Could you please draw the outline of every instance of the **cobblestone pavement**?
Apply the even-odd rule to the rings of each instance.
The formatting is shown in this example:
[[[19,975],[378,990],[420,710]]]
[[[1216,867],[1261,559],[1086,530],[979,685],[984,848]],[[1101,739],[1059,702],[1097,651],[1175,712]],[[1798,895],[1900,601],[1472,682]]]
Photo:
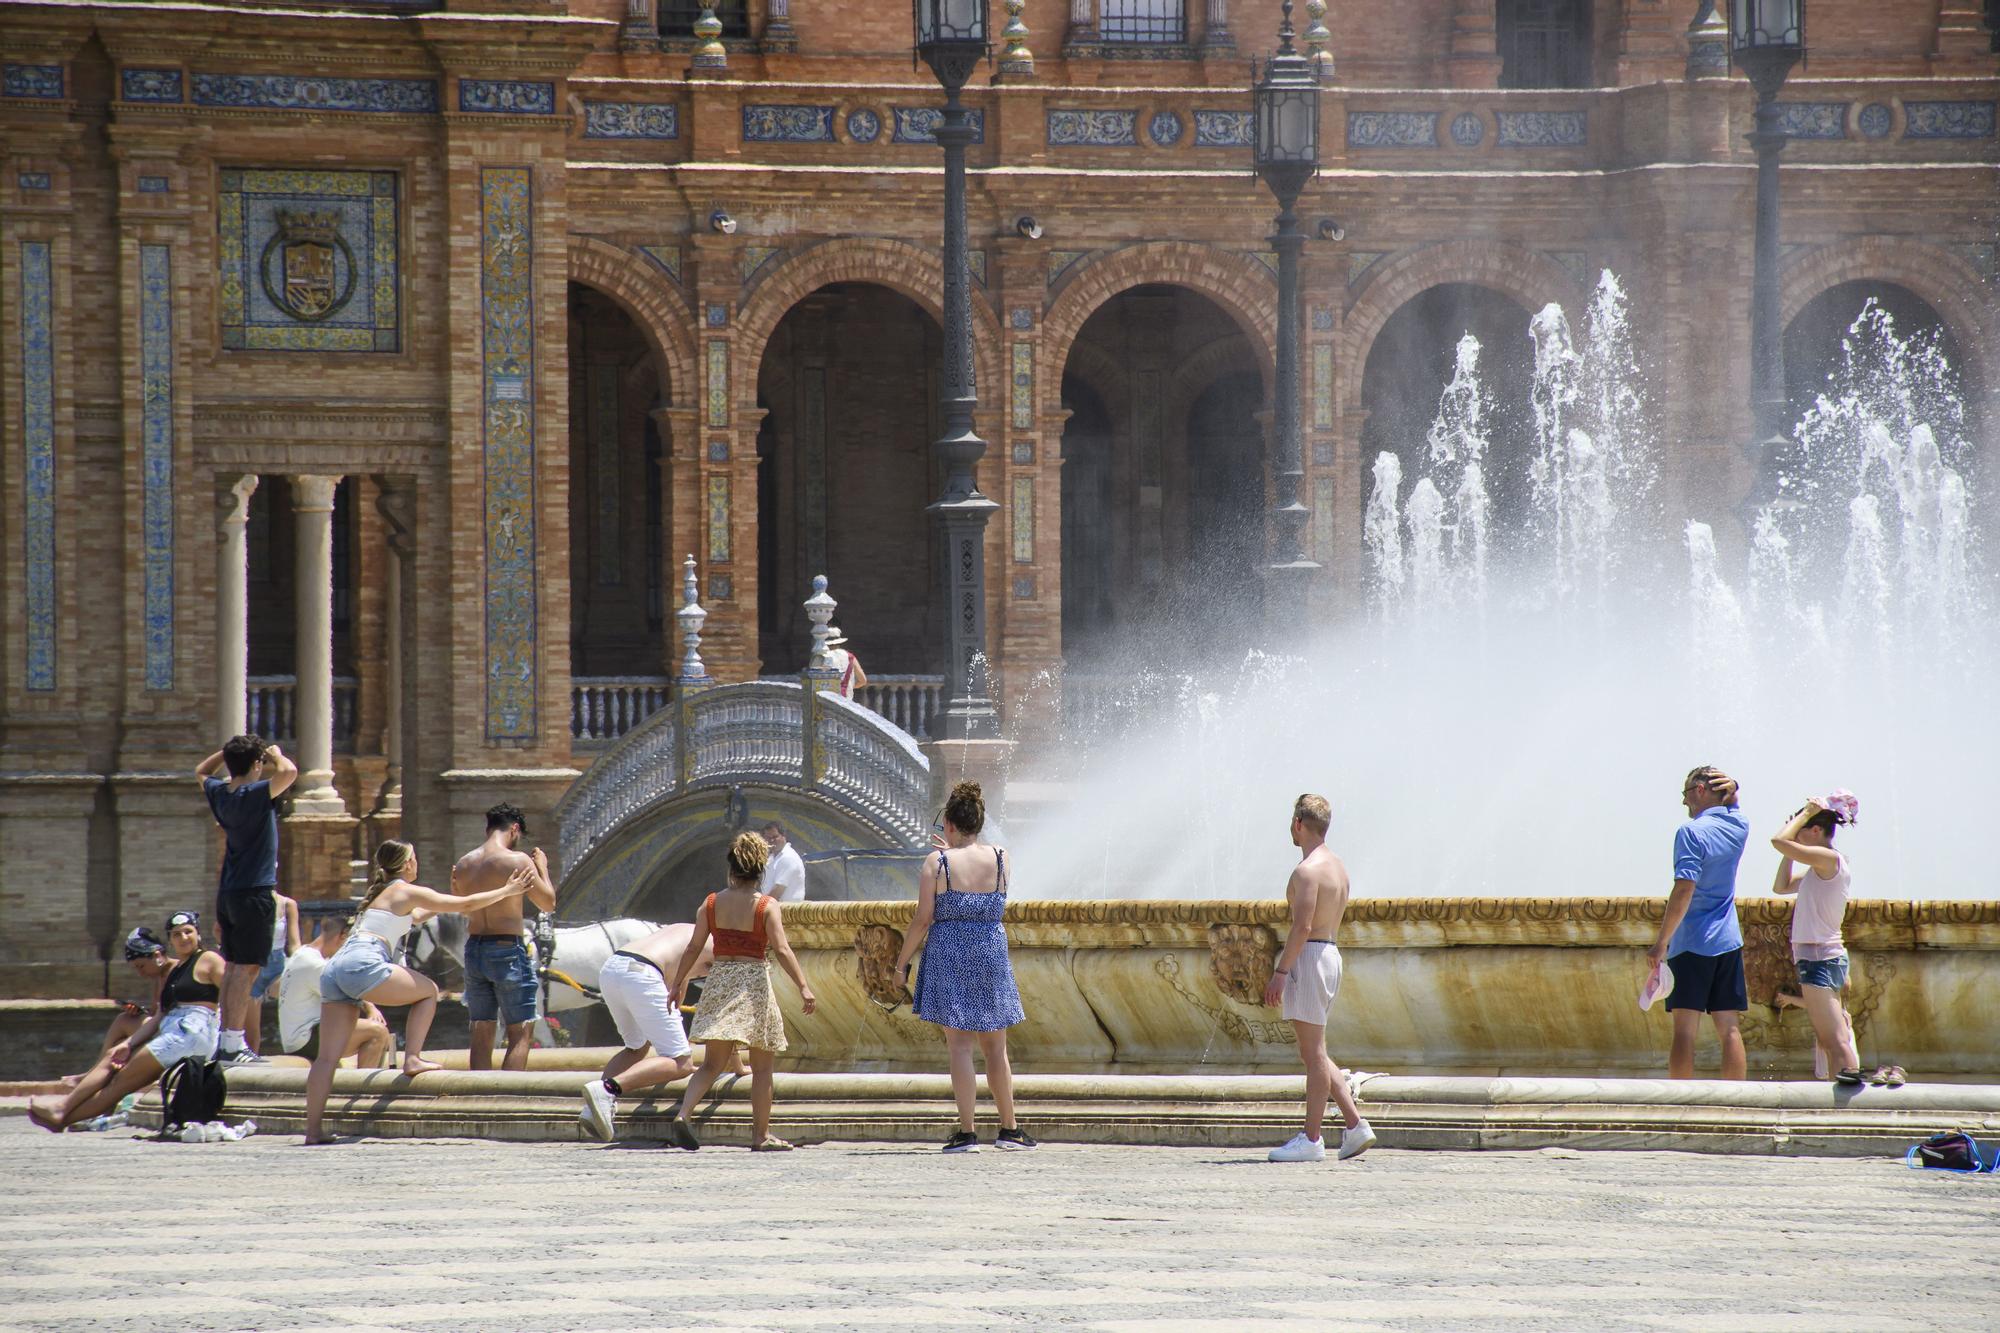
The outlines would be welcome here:
[[[830,1145],[774,1156],[716,1147],[692,1155],[654,1147],[380,1140],[304,1151],[291,1136],[202,1145],[151,1142],[132,1131],[51,1137],[16,1117],[0,1122],[0,1179],[10,1197],[0,1227],[0,1325],[10,1329],[391,1329],[495,1332],[514,1329],[1035,1327],[1252,1329],[1284,1322],[1343,1328],[1991,1328],[2000,1295],[2000,1179],[1913,1172],[1898,1162],[1573,1152],[1462,1154],[1375,1151],[1355,1163],[1278,1166],[1236,1150],[1048,1146],[1036,1154],[944,1155],[905,1145]]]

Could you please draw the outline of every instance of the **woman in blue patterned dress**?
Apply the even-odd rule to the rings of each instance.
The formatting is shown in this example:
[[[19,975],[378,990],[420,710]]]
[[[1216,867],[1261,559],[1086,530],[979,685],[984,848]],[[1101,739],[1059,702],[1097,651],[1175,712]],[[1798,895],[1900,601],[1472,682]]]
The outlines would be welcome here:
[[[925,861],[920,879],[918,904],[898,960],[896,977],[905,982],[912,957],[923,947],[923,961],[915,993],[916,1016],[944,1028],[960,1128],[943,1145],[945,1153],[977,1151],[975,1047],[983,1054],[988,1083],[1002,1125],[994,1144],[1001,1149],[1032,1150],[1037,1142],[1016,1124],[1005,1029],[1024,1019],[1001,922],[1007,884],[1005,852],[977,841],[986,819],[982,793],[978,783],[962,781],[954,788],[943,812],[943,835],[932,839],[938,855]]]

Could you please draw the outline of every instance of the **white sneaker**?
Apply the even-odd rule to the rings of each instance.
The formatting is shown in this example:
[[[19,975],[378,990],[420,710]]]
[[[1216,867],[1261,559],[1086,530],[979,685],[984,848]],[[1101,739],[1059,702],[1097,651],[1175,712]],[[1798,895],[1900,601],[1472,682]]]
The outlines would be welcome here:
[[[615,1100],[601,1080],[593,1080],[582,1087],[584,1104],[579,1117],[580,1121],[595,1137],[604,1142],[611,1142],[615,1134]]]
[[[1367,1120],[1363,1119],[1355,1126],[1344,1130],[1336,1160],[1344,1161],[1358,1156],[1377,1143],[1377,1136]]]
[[[1270,1150],[1268,1160],[1275,1162],[1315,1162],[1323,1160],[1325,1156],[1324,1140],[1310,1139],[1301,1131],[1279,1147]]]

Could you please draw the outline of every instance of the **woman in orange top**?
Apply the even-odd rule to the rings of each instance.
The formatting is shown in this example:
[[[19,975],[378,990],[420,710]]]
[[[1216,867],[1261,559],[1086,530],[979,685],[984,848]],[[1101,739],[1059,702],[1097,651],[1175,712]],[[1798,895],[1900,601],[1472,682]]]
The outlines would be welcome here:
[[[735,1071],[738,1044],[748,1047],[752,1077],[753,1151],[787,1151],[793,1146],[769,1133],[774,1055],[787,1047],[784,1025],[771,982],[770,959],[772,952],[799,989],[805,1014],[813,1014],[817,1002],[785,937],[779,903],[757,890],[769,856],[769,847],[758,834],[746,832],[736,838],[728,852],[728,888],[709,896],[696,917],[694,933],[684,951],[670,990],[670,1003],[681,1003],[688,975],[712,936],[713,959],[689,1039],[705,1046],[703,1064],[690,1078],[670,1131],[677,1146],[692,1150],[701,1146],[688,1121],[688,1114],[719,1074]]]

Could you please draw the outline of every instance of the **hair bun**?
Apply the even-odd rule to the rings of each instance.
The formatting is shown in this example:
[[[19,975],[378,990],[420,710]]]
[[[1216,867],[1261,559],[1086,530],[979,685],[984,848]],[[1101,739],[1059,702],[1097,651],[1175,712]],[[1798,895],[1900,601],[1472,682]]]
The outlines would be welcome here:
[[[966,780],[955,784],[950,793],[950,800],[954,802],[964,800],[983,802],[983,791],[980,782],[970,780]]]

